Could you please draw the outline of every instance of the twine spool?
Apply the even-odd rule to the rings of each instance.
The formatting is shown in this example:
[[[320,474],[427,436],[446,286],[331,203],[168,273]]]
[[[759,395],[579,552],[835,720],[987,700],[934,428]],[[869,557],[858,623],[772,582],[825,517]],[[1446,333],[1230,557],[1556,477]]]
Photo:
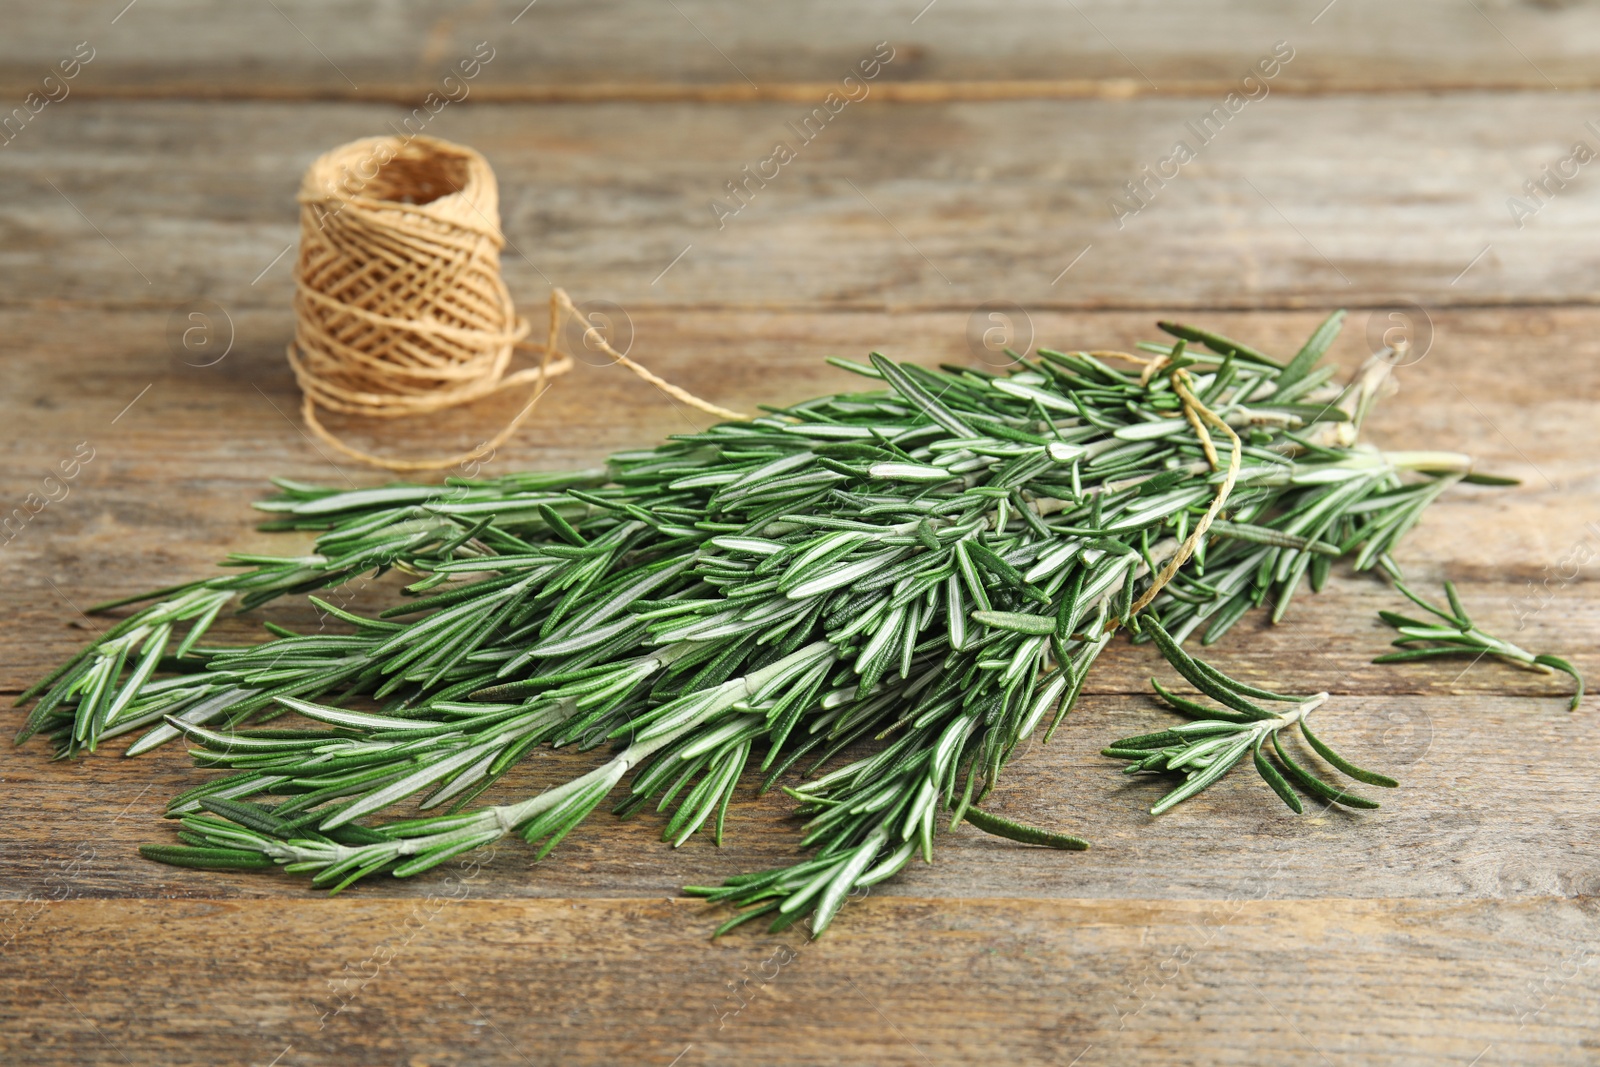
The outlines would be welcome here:
[[[296,331],[287,356],[303,392],[303,418],[315,436],[347,456],[395,471],[440,470],[477,458],[502,444],[531,413],[553,378],[572,369],[573,360],[559,350],[559,332],[568,314],[579,314],[564,290],[552,290],[548,336],[542,345],[527,341],[531,325],[518,313],[500,273],[501,234],[496,179],[486,160],[474,150],[434,138],[375,137],[352,142],[322,155],[306,172],[300,189],[301,239],[295,274]],[[440,459],[391,459],[347,446],[321,424],[316,409],[384,418],[424,415],[482,399],[507,387],[532,385],[530,399],[500,432],[473,450]],[[614,349],[590,325],[584,340],[656,387],[708,413],[736,420],[748,416],[713,405],[669,384]],[[539,365],[507,374],[518,347],[539,353]]]

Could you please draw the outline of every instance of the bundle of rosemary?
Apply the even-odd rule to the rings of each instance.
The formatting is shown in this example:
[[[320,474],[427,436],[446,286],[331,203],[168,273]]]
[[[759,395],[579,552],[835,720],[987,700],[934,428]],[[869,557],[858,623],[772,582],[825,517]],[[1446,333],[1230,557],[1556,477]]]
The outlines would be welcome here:
[[[1073,848],[1084,843],[1013,824],[977,809],[1022,738],[1068,714],[1095,659],[1120,626],[1158,636],[1168,654],[1192,634],[1212,643],[1254,606],[1281,617],[1304,579],[1319,588],[1339,555],[1370,568],[1449,484],[1477,478],[1459,453],[1378,451],[1355,438],[1389,366],[1375,359],[1344,388],[1318,363],[1343,319],[1335,313],[1287,363],[1209,332],[1162,323],[1176,343],[1140,345],[1143,354],[1039,351],[1001,376],[969,368],[830,361],[873,380],[870,391],[827,396],[612,457],[602,469],[340,492],[281,480],[269,529],[319,531],[314,551],[298,557],[230,556],[234,572],[105,606],[149,601],[23,696],[39,698],[18,740],[45,732],[63,757],[144,727],[130,756],[183,735],[200,766],[231,769],[171,801],[181,844],[145,848],[150,858],[200,867],[286,867],[336,891],[370,874],[409,876],[514,832],[547,852],[623,782],[619,816],[655,805],[675,846],[710,823],[719,842],[729,801],[753,763],[767,789],[798,765],[813,773],[845,753],[849,761],[788,790],[800,803],[810,859],[690,891],[748,907],[726,926],[768,913],[778,929],[806,916],[820,933],[849,894],[930,856],[940,814],[1022,840]],[[267,623],[272,639],[248,648],[203,645],[210,624],[237,599],[243,609],[391,569],[412,577],[405,599],[371,619],[311,597],[350,632],[301,634]],[[589,773],[516,803],[474,807],[474,799],[515,765],[546,745],[606,750]],[[1161,737],[1122,741],[1112,750],[1177,770],[1184,758]],[[378,823],[371,818],[420,794],[422,817]],[[1238,757],[1276,730],[1249,726],[1226,749]],[[290,710],[311,725],[265,729],[259,724]],[[1250,717],[1224,711],[1220,733]]]

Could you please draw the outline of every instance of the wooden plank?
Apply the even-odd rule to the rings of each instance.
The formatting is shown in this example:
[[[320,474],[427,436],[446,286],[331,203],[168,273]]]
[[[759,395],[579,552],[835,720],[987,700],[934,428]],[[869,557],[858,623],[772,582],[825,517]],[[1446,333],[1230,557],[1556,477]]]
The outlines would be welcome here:
[[[343,901],[287,907],[276,901],[70,901],[54,905],[13,942],[0,986],[0,1050],[31,1063],[276,1063],[515,1064],[913,1064],[969,1062],[1114,1064],[1352,1062],[1390,1067],[1426,1063],[1592,1064],[1597,1020],[1594,907],[1577,901],[1276,900],[1267,882],[1239,897],[1189,901],[991,899],[950,903],[871,898],[820,941],[798,933],[705,940],[692,903],[652,901]]]
[[[1593,896],[1600,887],[1600,848],[1587,810],[1573,801],[1592,789],[1599,748],[1592,704],[1574,715],[1557,696],[1494,696],[1481,693],[1459,696],[1340,695],[1318,714],[1320,735],[1357,764],[1390,773],[1403,783],[1394,791],[1355,786],[1384,806],[1356,813],[1313,802],[1296,818],[1245,763],[1215,788],[1157,819],[1146,811],[1175,781],[1121,775],[1122,762],[1098,755],[1106,743],[1178,721],[1150,697],[1089,694],[1048,746],[1039,737],[1014,759],[987,807],[1010,818],[1083,836],[1095,846],[1080,854],[1025,847],[964,827],[940,837],[934,865],[914,864],[878,893],[947,900],[986,897],[1212,898],[1244,893],[1282,865],[1275,898],[1412,897],[1459,899]],[[0,818],[13,828],[0,846],[0,927],[17,928],[47,900],[84,897],[321,899],[303,878],[272,872],[205,872],[163,866],[137,857],[140,843],[171,843],[175,827],[159,819],[167,799],[207,779],[176,746],[130,761],[106,755],[53,765],[40,745],[0,754]],[[521,839],[507,839],[484,864],[483,893],[497,897],[675,897],[683,886],[793,863],[800,854],[792,801],[778,792],[757,798],[752,780],[731,807],[722,849],[703,835],[675,851],[659,840],[664,817],[648,813],[623,823],[600,811],[538,864]],[[600,755],[545,751],[529,761],[485,799],[506,804],[596,766]],[[358,899],[422,897],[439,891],[452,869],[408,879],[377,878],[345,893]],[[1139,659],[1146,676],[1173,677],[1140,651],[1117,650],[1107,656]],[[721,919],[703,917],[694,921],[705,934]],[[1301,744],[1298,757],[1319,764]]]
[[[1507,205],[1546,164],[1558,164],[1600,108],[1600,94],[1273,98],[1248,106],[1163,188],[1150,179],[1139,202],[1125,188],[1169,157],[1210,105],[1169,99],[851,106],[804,145],[792,130],[810,111],[792,103],[449,107],[424,130],[481,148],[499,172],[510,287],[534,314],[552,281],[584,300],[608,299],[634,312],[653,306],[962,310],[999,300],[1032,308],[1380,307],[1406,298],[1431,307],[1493,303],[1592,303],[1600,257],[1585,235],[1600,218],[1600,188],[1578,176],[1519,227]],[[389,130],[402,115],[379,105],[124,103],[73,101],[45,113],[5,150],[0,216],[9,230],[0,265],[14,274],[3,302],[103,302],[167,308],[203,295],[230,309],[288,306],[297,218],[293,197],[305,165],[336,143]],[[772,156],[777,140],[799,147],[764,189],[742,173]],[[727,183],[747,181],[748,202],[735,215]],[[1391,160],[1426,158],[1402,183]]]
[[[1276,89],[1314,92],[1409,88],[1573,88],[1596,85],[1594,60],[1600,52],[1600,17],[1583,5],[1465,6],[1445,0],[1393,4],[1362,0],[1290,10],[1263,0],[1215,0],[1183,5],[1086,0],[1075,4],[823,2],[760,10],[706,0],[607,2],[364,2],[328,6],[309,0],[222,7],[206,0],[147,0],[127,10],[83,0],[66,0],[14,26],[0,45],[0,82],[19,100],[81,39],[90,41],[95,57],[72,90],[84,94],[400,99],[413,105],[486,42],[494,57],[468,88],[480,98],[567,99],[595,95],[659,96],[698,90],[761,94],[837,82],[881,41],[893,42],[897,56],[884,77],[889,93],[915,86],[977,93],[1004,87],[1026,92],[1223,94],[1282,40],[1296,50]]]

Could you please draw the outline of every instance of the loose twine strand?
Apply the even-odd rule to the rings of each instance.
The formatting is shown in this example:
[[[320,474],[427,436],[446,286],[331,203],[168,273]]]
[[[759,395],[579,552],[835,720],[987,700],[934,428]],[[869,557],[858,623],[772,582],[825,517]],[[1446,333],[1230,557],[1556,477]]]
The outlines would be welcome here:
[[[486,160],[472,149],[434,138],[375,137],[351,142],[322,155],[306,172],[300,190],[301,240],[295,275],[296,335],[286,354],[303,392],[302,415],[309,430],[345,456],[394,471],[442,470],[479,458],[502,445],[532,413],[554,378],[570,371],[574,364],[558,343],[569,314],[586,321],[565,290],[551,290],[548,334],[543,344],[526,341],[532,326],[518,314],[500,272],[501,233],[496,179]],[[317,409],[382,418],[424,415],[472,402],[520,384],[534,387],[526,403],[498,433],[475,448],[449,457],[417,459],[383,457],[348,446],[319,421]],[[721,419],[744,420],[750,416],[712,404],[668,382],[613,348],[595,325],[586,323],[583,342],[673,398]],[[518,349],[539,353],[539,365],[507,373]]]

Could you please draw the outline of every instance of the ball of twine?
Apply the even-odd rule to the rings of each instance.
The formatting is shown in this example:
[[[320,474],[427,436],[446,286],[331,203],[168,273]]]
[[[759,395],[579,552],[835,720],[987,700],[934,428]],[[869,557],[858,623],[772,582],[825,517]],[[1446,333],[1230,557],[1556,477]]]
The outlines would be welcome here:
[[[501,233],[496,179],[486,160],[474,150],[434,138],[375,137],[352,142],[322,155],[306,172],[300,189],[301,243],[295,273],[296,334],[287,356],[303,392],[303,415],[309,429],[344,455],[392,470],[440,470],[480,457],[504,443],[530,414],[553,378],[570,370],[574,361],[557,347],[565,316],[580,313],[562,289],[552,290],[548,336],[542,345],[526,341],[531,325],[518,313],[500,272]],[[528,401],[500,432],[471,451],[438,459],[397,459],[378,456],[349,447],[321,424],[316,409],[385,418],[424,415],[478,400],[523,383],[534,387]],[[672,396],[721,418],[747,417],[709,403],[671,385],[612,348],[592,325],[586,327],[585,342]],[[539,353],[538,365],[507,374],[518,347]]]

